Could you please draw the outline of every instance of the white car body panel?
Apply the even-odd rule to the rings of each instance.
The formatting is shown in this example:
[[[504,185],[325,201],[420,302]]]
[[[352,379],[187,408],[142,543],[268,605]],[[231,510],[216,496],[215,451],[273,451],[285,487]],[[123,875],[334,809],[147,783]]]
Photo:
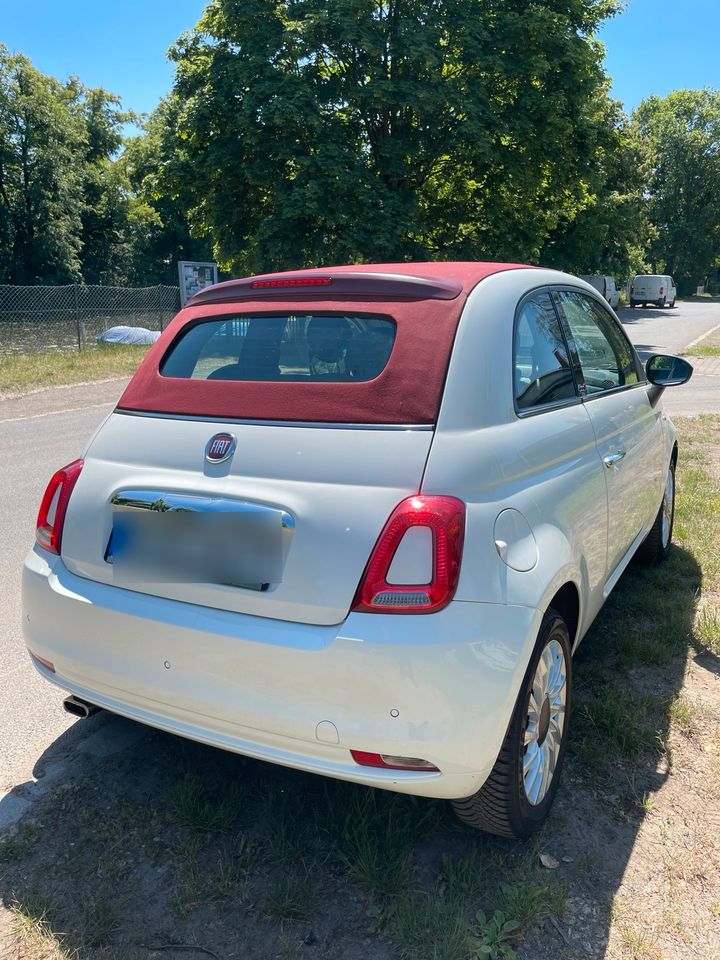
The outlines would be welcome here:
[[[418,491],[433,433],[428,429],[348,429],[219,422],[113,413],[86,452],[85,463],[69,505],[63,542],[63,560],[73,573],[106,583],[114,583],[114,567],[103,560],[112,525],[111,496],[119,489],[140,487],[169,492],[236,498],[286,510],[296,521],[281,583],[262,593],[214,584],[162,583],[137,584],[136,590],[203,605],[292,621],[325,624],[339,623],[345,618],[367,560],[381,528],[398,501]],[[203,460],[207,439],[221,430],[231,430],[238,438],[237,450],[230,464],[209,465]]]
[[[91,442],[67,512],[60,558],[35,546],[26,559],[23,582],[24,632],[31,652],[54,663],[55,674],[35,662],[46,678],[92,703],[160,728],[240,753],[338,778],[425,796],[459,798],[478,791],[496,761],[543,617],[558,589],[573,585],[579,597],[578,643],[657,514],[675,441],[674,430],[645,383],[518,416],[514,409],[512,331],[517,304],[532,289],[562,285],[599,297],[591,285],[551,270],[517,269],[491,275],[471,291],[458,326],[436,427],[367,427],[239,422],[113,412]],[[285,509],[296,520],[281,582],[262,592],[212,584],[146,583],[131,589],[117,586],[105,554],[112,523],[111,496],[125,487],[235,498]],[[465,546],[457,591],[446,609],[425,616],[349,612],[358,583],[386,519],[400,500],[419,492],[457,497],[466,504]],[[350,749],[427,759],[442,772],[401,772],[357,766],[350,757]],[[397,550],[392,583],[411,583],[426,566],[427,540],[420,535],[413,550]],[[237,451],[230,463],[210,465],[203,458],[208,439],[221,430],[237,435]],[[602,458],[622,446],[626,456],[609,471]]]
[[[553,271],[532,270],[498,274],[482,282],[468,299],[465,320],[457,334],[436,434],[425,475],[423,491],[429,493],[452,490],[468,504],[467,538],[475,548],[465,553],[457,593],[458,598],[540,605],[557,576],[560,581],[551,596],[563,582],[574,581],[587,599],[587,628],[602,602],[602,590],[607,574],[607,498],[603,466],[597,451],[595,435],[584,404],[580,402],[519,419],[514,412],[512,388],[512,338],[504,326],[487,322],[492,316],[512,316],[523,293],[530,288],[556,284],[566,277]],[[500,511],[515,508],[526,518],[538,543],[538,563],[530,572],[518,573],[500,559],[493,536],[493,526]],[[483,368],[483,376],[473,375],[478,357],[491,356],[494,360]],[[591,286],[578,282],[578,287],[591,290]]]
[[[26,639],[33,652],[53,661],[57,674],[38,668],[47,679],[113,711],[210,744],[286,765],[410,793],[444,798],[466,796],[478,789],[492,767],[504,733],[502,718],[509,717],[542,614],[526,606],[478,605],[455,601],[434,616],[406,617],[352,614],[339,626],[304,625],[218,610],[121,589],[71,574],[61,560],[35,547],[26,560],[23,582]],[[382,771],[358,767],[351,762],[349,749],[420,755],[441,765],[442,774]],[[317,738],[317,726],[324,721],[335,725],[339,741],[332,745]]]
[[[608,516],[608,576],[621,561],[637,536],[649,530],[655,518],[662,495],[668,458],[665,451],[660,408],[651,406],[646,387],[641,385],[637,388],[595,395],[587,400],[584,405],[596,435],[598,453],[601,459],[622,456],[619,461],[603,470],[607,488]]]

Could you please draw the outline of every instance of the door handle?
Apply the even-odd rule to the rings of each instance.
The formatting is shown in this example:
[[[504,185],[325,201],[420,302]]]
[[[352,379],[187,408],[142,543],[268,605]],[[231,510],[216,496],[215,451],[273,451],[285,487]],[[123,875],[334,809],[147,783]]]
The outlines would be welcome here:
[[[603,462],[608,469],[618,464],[626,455],[626,451],[622,450],[618,450],[615,454],[608,455],[603,458]]]

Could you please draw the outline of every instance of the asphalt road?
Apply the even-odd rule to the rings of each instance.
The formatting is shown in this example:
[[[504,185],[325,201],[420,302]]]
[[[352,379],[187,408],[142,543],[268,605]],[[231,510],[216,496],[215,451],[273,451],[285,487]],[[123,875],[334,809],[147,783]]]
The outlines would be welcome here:
[[[18,399],[0,400],[0,623],[4,626],[0,635],[0,796],[11,787],[43,773],[35,764],[45,749],[75,722],[62,711],[62,693],[42,680],[30,665],[21,635],[20,575],[22,560],[33,539],[34,520],[41,495],[54,470],[80,455],[90,436],[110,410],[123,388],[124,380],[46,390]],[[720,303],[688,303],[671,310],[623,310],[621,318],[640,353],[677,352],[720,325]],[[664,403],[672,414],[720,410],[720,375],[701,373],[701,368],[688,386],[667,391]],[[82,724],[78,724],[73,736],[65,739],[69,749],[74,739],[84,737]]]
[[[649,308],[621,309],[618,314],[630,338],[641,356],[656,352],[677,353],[695,341],[705,336],[714,328],[720,326],[720,301],[679,303],[674,309]]]

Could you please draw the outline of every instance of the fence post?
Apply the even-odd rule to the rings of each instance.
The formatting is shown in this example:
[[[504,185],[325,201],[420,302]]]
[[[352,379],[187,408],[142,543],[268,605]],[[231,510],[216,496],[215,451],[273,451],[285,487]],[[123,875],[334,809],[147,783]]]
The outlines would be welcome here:
[[[161,333],[164,329],[163,307],[162,292],[162,283],[158,287],[158,295],[159,317],[159,325]]]
[[[81,325],[79,305],[78,285],[76,282],[73,286],[74,290],[74,300],[75,310],[76,326],[78,346],[78,350],[82,351],[83,347],[82,340],[82,330]]]

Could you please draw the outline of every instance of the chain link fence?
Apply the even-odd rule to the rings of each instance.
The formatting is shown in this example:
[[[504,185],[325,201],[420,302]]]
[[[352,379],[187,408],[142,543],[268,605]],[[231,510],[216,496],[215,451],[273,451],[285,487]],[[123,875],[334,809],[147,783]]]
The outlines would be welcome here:
[[[52,349],[81,349],[94,344],[97,336],[110,327],[122,325],[141,327],[161,332],[180,308],[178,287],[161,285],[141,288],[75,285],[59,286],[22,286],[0,285],[0,354],[29,352]]]

